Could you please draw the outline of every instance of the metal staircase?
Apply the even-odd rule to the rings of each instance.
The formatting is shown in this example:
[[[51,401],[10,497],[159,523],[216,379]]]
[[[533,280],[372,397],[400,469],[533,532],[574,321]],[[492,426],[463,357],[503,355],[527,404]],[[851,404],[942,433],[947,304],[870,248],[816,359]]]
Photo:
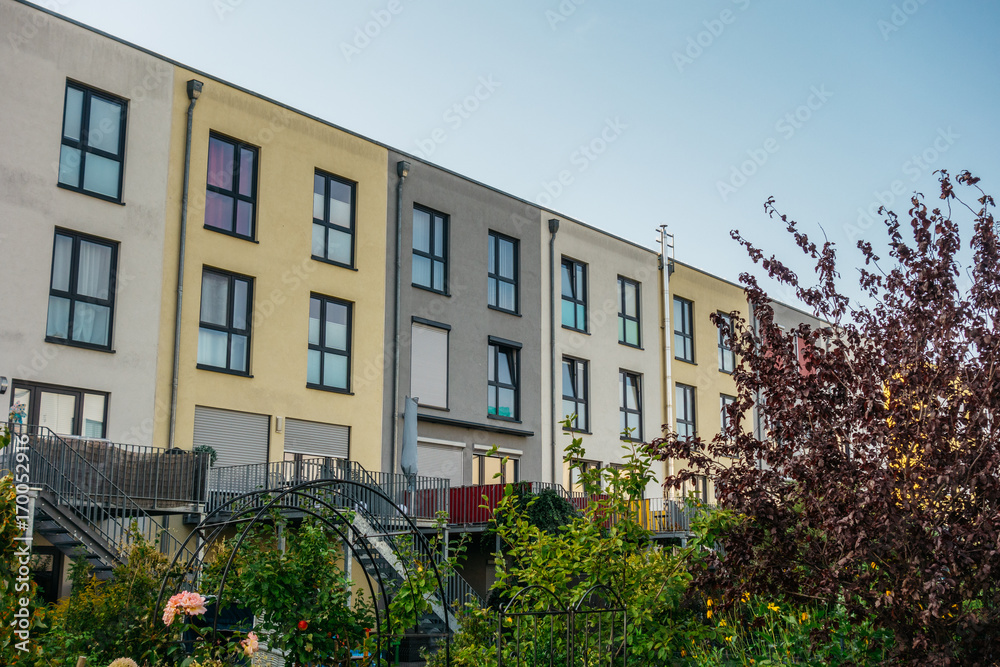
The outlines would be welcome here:
[[[99,578],[109,578],[115,565],[125,562],[132,542],[138,537],[158,542],[161,551],[171,557],[183,548],[180,543],[152,514],[159,505],[197,502],[197,498],[184,498],[196,494],[160,493],[160,472],[177,468],[176,463],[188,464],[178,456],[193,456],[195,470],[208,468],[205,454],[177,453],[163,466],[154,458],[162,455],[166,450],[63,437],[44,427],[0,423],[0,428],[8,427],[12,434],[12,443],[0,451],[0,471],[16,471],[21,475],[27,467],[28,485],[34,490],[35,500],[34,532],[45,538],[71,559],[83,554]],[[141,470],[158,472],[155,480],[130,479]],[[137,494],[133,488],[126,492],[123,485],[150,490],[152,481],[152,492]],[[165,474],[163,482],[170,482],[170,476]]]

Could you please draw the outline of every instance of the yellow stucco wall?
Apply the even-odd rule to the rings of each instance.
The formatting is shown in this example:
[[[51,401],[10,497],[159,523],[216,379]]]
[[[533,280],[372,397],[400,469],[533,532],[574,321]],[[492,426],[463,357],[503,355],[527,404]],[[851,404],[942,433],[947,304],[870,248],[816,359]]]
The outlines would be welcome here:
[[[162,309],[158,367],[155,444],[165,446],[168,440],[181,200],[188,101],[185,82],[195,77],[205,84],[195,108],[193,128],[175,446],[191,447],[195,405],[271,415],[269,459],[282,459],[285,435],[276,431],[276,416],[351,426],[350,456],[371,471],[380,469],[387,190],[387,151],[375,144],[212,79],[178,68],[175,73]],[[254,277],[250,366],[251,378],[196,368],[202,270],[206,266]],[[256,243],[204,228],[208,143],[210,130],[258,147]],[[352,302],[351,395],[306,388],[308,317],[310,292]],[[355,271],[311,259],[313,179],[316,168],[356,182]]]
[[[710,318],[711,313],[737,311],[745,318],[747,314],[747,303],[742,288],[712,275],[674,261],[674,271],[670,277],[670,326],[672,365],[672,384],[670,398],[673,420],[676,425],[677,410],[675,385],[679,383],[695,387],[695,425],[697,434],[705,441],[709,441],[719,432],[721,424],[720,394],[736,396],[736,386],[731,375],[719,370],[718,329]],[[691,301],[694,342],[694,364],[676,358],[673,335],[677,322],[673,299],[677,296]],[[679,471],[683,466],[683,462],[677,462]]]

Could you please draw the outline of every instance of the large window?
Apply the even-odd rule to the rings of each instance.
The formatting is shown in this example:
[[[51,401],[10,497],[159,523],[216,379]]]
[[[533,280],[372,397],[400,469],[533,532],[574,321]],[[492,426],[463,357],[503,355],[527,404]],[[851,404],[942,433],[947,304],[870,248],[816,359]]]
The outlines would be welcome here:
[[[413,214],[413,240],[412,281],[413,285],[425,288],[442,293],[447,293],[448,285],[447,256],[448,252],[447,234],[448,230],[448,220],[445,215],[426,209],[414,207]]]
[[[676,402],[677,430],[679,439],[689,439],[696,436],[695,410],[695,387],[677,383],[675,392]]]
[[[519,388],[520,384],[519,371],[519,344],[490,337],[488,352],[488,416],[502,419],[519,420]]]
[[[620,369],[619,376],[620,420],[621,440],[643,441],[642,425],[642,406],[641,375]]]
[[[106,437],[108,394],[67,387],[24,382],[14,379],[11,401],[11,407],[22,405],[26,413],[26,424],[48,427],[57,434],[102,438]]]
[[[639,304],[640,286],[638,282],[619,276],[618,281],[618,338],[620,343],[636,347],[640,347],[640,308]]]
[[[104,94],[74,83],[67,83],[58,178],[59,186],[117,202],[121,201],[125,144],[126,104],[123,100]]]
[[[205,227],[246,239],[253,239],[255,232],[255,215],[257,192],[257,148],[211,133],[209,141],[207,187],[205,209]]]
[[[735,368],[735,352],[731,349],[728,337],[732,329],[732,318],[729,314],[719,313],[719,316],[724,324],[724,326],[719,328],[718,333],[719,370],[726,373],[733,373]]]
[[[561,270],[562,282],[562,326],[579,331],[587,331],[587,312],[586,265],[563,257]]]
[[[728,407],[736,402],[736,398],[732,396],[724,394],[720,394],[720,408],[721,416],[720,427],[723,432],[728,428],[730,421]]]
[[[46,330],[46,341],[107,350],[111,349],[111,341],[116,277],[117,243],[58,229],[55,234]]]
[[[674,297],[674,354],[676,359],[687,362],[694,363],[693,308],[692,302],[680,297]]]
[[[249,375],[250,332],[252,307],[252,279],[234,274],[204,268],[202,284],[199,337],[197,363],[200,368]]]
[[[564,357],[562,361],[562,416],[574,416],[570,429],[577,431],[589,431],[588,397],[588,361],[568,357]]]
[[[476,453],[473,458],[472,483],[478,485],[514,483],[520,481],[519,474],[519,459],[501,454],[491,455]]]
[[[314,176],[314,187],[312,239],[312,254],[314,258],[353,268],[354,260],[355,199],[356,185],[349,181],[317,171]]]
[[[423,320],[411,322],[411,333],[410,395],[418,400],[419,405],[444,409],[448,409],[449,334],[451,327],[445,324]]]
[[[489,232],[489,238],[488,299],[489,307],[513,313],[518,313],[518,241],[494,232]]]
[[[598,470],[602,468],[601,462],[599,461],[580,459],[572,459],[571,465],[569,471],[570,489],[573,494],[583,494],[587,491],[581,478],[582,475]]]
[[[314,388],[343,391],[349,391],[351,328],[351,304],[324,296],[312,295],[310,299],[308,349],[307,386]]]

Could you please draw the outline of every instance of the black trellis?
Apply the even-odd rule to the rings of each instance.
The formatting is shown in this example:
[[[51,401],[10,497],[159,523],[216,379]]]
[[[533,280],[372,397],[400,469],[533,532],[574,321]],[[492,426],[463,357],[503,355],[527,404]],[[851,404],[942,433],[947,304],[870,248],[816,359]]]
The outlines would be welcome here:
[[[243,525],[221,574],[215,600],[222,601],[228,575],[236,554],[253,527],[262,521],[267,522],[274,511],[292,511],[313,517],[348,545],[351,559],[373,563],[379,558],[370,538],[384,539],[400,562],[407,559],[399,550],[394,537],[412,535],[414,556],[425,559],[433,570],[445,623],[444,646],[446,664],[450,665],[450,649],[452,630],[451,612],[446,601],[444,583],[434,557],[434,550],[410,517],[397,506],[393,499],[377,487],[352,480],[310,480],[285,487],[258,490],[234,496],[209,513],[189,535],[171,562],[169,571],[176,571],[181,557],[189,543],[199,535],[204,534],[204,540],[183,565],[184,578],[171,583],[170,574],[162,581],[155,608],[162,608],[168,588],[174,591],[191,587],[200,575],[211,546],[224,535],[227,529]],[[372,571],[364,570],[365,582],[375,608],[374,650],[367,660],[351,662],[363,666],[379,664],[379,659],[389,655],[389,642],[399,629],[388,612],[392,589],[377,566]],[[351,513],[360,516],[378,532],[369,536],[351,521]],[[211,620],[212,637],[217,637],[221,604],[216,604]],[[403,586],[413,586],[409,568],[402,567]]]
[[[627,667],[628,640],[627,633],[627,610],[619,595],[606,585],[596,585],[587,589],[575,604],[564,604],[549,590],[536,584],[518,591],[499,611],[497,621],[496,653],[499,667]]]

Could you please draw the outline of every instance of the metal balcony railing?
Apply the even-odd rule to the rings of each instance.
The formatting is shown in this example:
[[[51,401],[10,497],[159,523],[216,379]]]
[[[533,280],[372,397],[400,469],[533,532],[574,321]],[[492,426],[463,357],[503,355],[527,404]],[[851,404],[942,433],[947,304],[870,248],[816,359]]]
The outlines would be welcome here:
[[[125,560],[132,537],[132,525],[147,541],[159,540],[161,551],[172,557],[181,547],[181,543],[152,517],[153,512],[197,504],[204,494],[205,471],[209,468],[207,454],[132,445],[121,445],[103,440],[59,436],[46,427],[0,423],[0,429],[9,427],[13,442],[0,452],[0,470],[23,472],[26,465],[30,485],[52,494],[57,505],[65,507],[88,524],[93,532],[104,541],[121,562]]]

